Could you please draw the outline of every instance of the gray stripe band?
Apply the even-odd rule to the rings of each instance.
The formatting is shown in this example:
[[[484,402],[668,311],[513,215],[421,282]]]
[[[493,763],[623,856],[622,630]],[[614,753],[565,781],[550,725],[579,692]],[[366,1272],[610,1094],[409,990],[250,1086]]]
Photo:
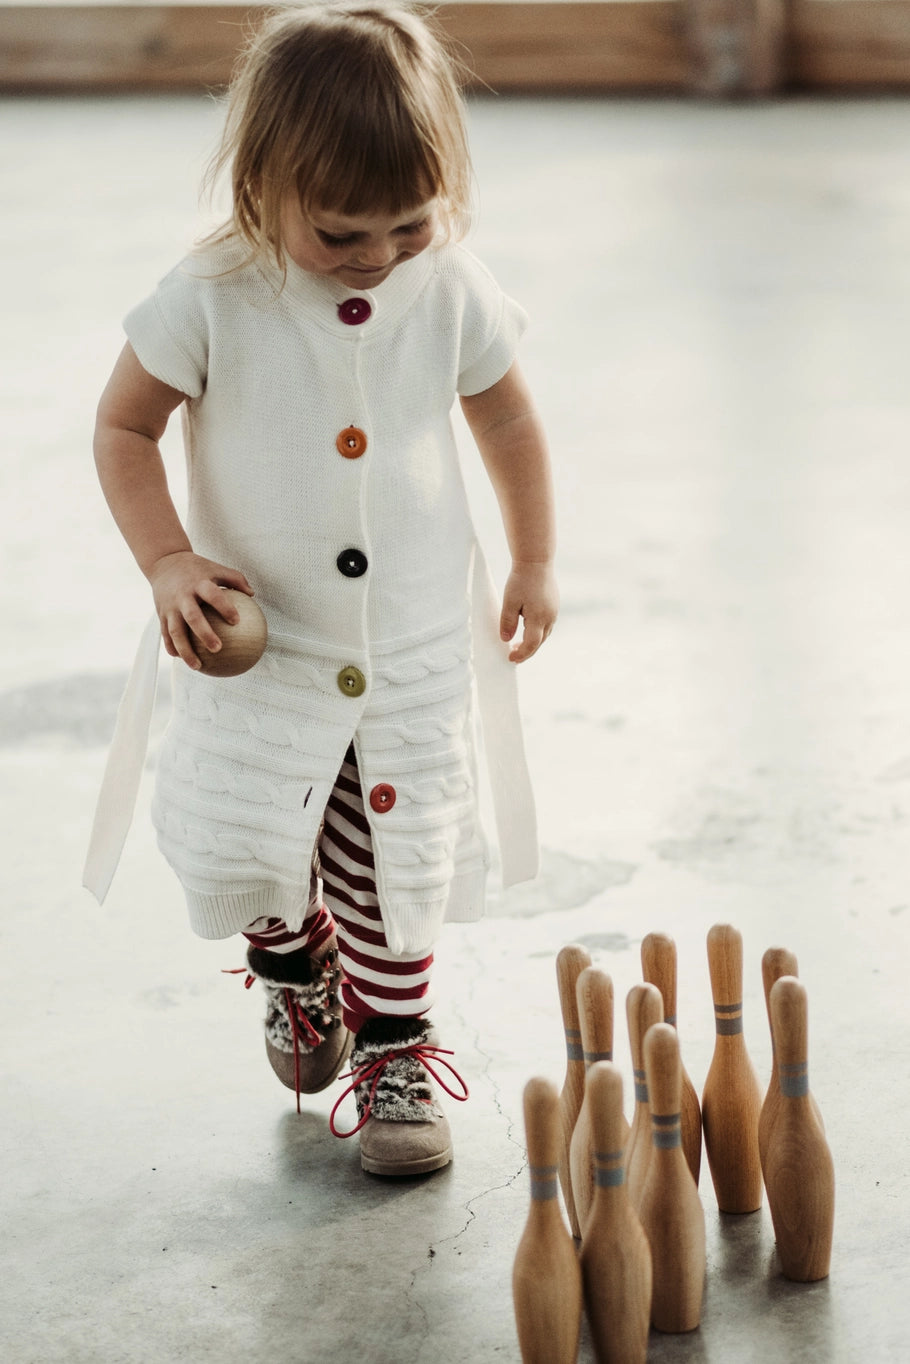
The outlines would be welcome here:
[[[590,1065],[600,1061],[613,1061],[612,1051],[592,1052],[585,1051],[583,1054],[586,1065]]]
[[[535,1167],[530,1165],[531,1198],[535,1201],[548,1201],[557,1197],[558,1185],[557,1175],[558,1171],[558,1166]]]
[[[620,1148],[615,1150],[606,1152],[594,1151],[592,1155],[594,1161],[605,1165],[611,1163],[622,1162],[624,1154],[624,1149]]]
[[[740,1017],[726,1019],[717,1017],[716,1022],[716,1032],[718,1036],[731,1036],[743,1033],[743,1021],[741,1015]]]
[[[595,1165],[594,1176],[594,1182],[596,1187],[604,1188],[621,1187],[625,1181],[625,1171],[623,1165],[617,1167],[609,1168],[601,1168]]]
[[[578,1029],[565,1029],[566,1049],[567,1059],[571,1061],[584,1061],[584,1055],[581,1043],[581,1034]]]
[[[779,1070],[779,1083],[782,1096],[789,1098],[798,1098],[807,1096],[809,1092],[809,1079],[807,1062],[795,1066],[780,1065]]]

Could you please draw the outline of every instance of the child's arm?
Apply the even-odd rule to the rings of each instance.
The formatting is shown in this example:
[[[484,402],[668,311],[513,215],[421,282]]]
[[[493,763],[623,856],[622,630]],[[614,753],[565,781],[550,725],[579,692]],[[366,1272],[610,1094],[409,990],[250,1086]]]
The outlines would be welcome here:
[[[551,473],[545,437],[527,386],[516,364],[491,388],[477,395],[461,397],[461,406],[496,493],[512,558],[512,568],[504,592],[500,626],[502,640],[509,641],[515,636],[520,616],[524,618],[523,640],[510,651],[510,659],[517,664],[531,657],[551,633],[558,611],[558,595],[553,566],[555,550],[555,519]]]
[[[197,669],[200,665],[192,643],[192,634],[213,653],[221,644],[202,612],[200,601],[210,604],[228,623],[236,623],[239,614],[221,588],[226,585],[252,595],[252,588],[242,573],[194,554],[168,491],[165,471],[158,444],[172,412],[184,401],[185,395],[147,374],[128,343],[119,357],[98,407],[94,444],[95,461],[103,491],[117,523],[138,564],[151,586],[167,652]]]

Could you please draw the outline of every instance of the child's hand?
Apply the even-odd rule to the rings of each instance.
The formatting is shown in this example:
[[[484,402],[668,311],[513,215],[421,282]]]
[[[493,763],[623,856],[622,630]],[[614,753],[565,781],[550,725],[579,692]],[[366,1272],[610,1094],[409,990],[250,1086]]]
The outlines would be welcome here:
[[[510,650],[509,660],[517,664],[530,658],[550,635],[558,613],[559,597],[552,562],[536,563],[514,563],[505,587],[500,622],[500,636],[505,641],[512,641],[517,630],[520,616],[525,620],[521,642]]]
[[[200,664],[193,643],[193,634],[211,653],[221,649],[221,642],[204,615],[200,602],[208,603],[230,624],[235,624],[239,618],[236,608],[221,588],[226,587],[235,588],[253,597],[253,590],[244,574],[187,551],[181,551],[161,557],[148,574],[166,650],[173,657],[181,657],[191,669],[199,670]]]

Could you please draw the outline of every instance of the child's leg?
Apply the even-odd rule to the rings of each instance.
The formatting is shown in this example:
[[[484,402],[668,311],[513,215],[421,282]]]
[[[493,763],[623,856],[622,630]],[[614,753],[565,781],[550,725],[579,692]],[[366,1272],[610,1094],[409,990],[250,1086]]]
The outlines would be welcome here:
[[[328,804],[320,847],[320,859],[324,899],[336,926],[339,955],[345,977],[341,987],[344,1021],[353,1032],[359,1032],[367,1019],[380,1017],[413,1018],[427,1013],[434,1001],[429,982],[433,963],[433,953],[393,956],[387,946],[376,889],[370,827],[366,817],[354,751],[349,750]]]
[[[370,1172],[388,1175],[409,1175],[437,1170],[451,1161],[451,1138],[448,1121],[438,1107],[429,1078],[432,1073],[455,1098],[468,1097],[451,1091],[435,1067],[449,1063],[439,1058],[436,1037],[424,1016],[433,1003],[430,982],[433,953],[394,956],[387,946],[376,889],[372,846],[353,749],[349,750],[327,806],[320,850],[324,897],[336,924],[339,955],[345,977],[341,989],[344,1021],[356,1035],[351,1062],[358,1108],[362,1166]]]
[[[295,1090],[299,1099],[301,1093],[315,1093],[327,1087],[336,1078],[350,1052],[352,1036],[342,1022],[338,986],[340,974],[334,924],[321,898],[315,872],[311,879],[310,896],[306,916],[300,930],[292,930],[279,918],[259,918],[243,932],[250,944],[247,955],[250,974],[263,982],[267,1003],[265,1026],[266,1048],[271,1067],[286,1086]]]
[[[291,953],[305,948],[311,958],[320,958],[335,932],[335,924],[320,895],[315,873],[311,878],[310,897],[304,922],[299,930],[290,930],[282,919],[274,918],[259,918],[246,928],[243,935],[255,948],[280,955]]]

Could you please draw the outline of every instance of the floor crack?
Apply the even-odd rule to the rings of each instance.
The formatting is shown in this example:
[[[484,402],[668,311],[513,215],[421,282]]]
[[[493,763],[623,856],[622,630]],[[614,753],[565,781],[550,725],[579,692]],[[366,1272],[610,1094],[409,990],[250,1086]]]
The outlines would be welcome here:
[[[489,1086],[495,1111],[505,1122],[507,1140],[520,1151],[521,1161],[517,1169],[508,1178],[474,1195],[463,1205],[466,1218],[464,1225],[454,1233],[430,1244],[426,1257],[432,1262],[440,1248],[454,1244],[465,1234],[476,1219],[475,1205],[493,1193],[512,1188],[527,1168],[527,1156],[524,1142],[516,1139],[514,1122],[504,1107],[500,1088],[493,1071],[494,1057],[482,1047],[480,1030],[468,1018],[474,998],[474,982],[480,977],[482,963],[476,947],[470,941],[465,943],[465,951],[476,969],[469,973],[470,984],[466,997],[461,1001],[451,1001],[452,1013],[466,1035],[470,1037],[476,1052],[484,1060],[480,1076]]]

